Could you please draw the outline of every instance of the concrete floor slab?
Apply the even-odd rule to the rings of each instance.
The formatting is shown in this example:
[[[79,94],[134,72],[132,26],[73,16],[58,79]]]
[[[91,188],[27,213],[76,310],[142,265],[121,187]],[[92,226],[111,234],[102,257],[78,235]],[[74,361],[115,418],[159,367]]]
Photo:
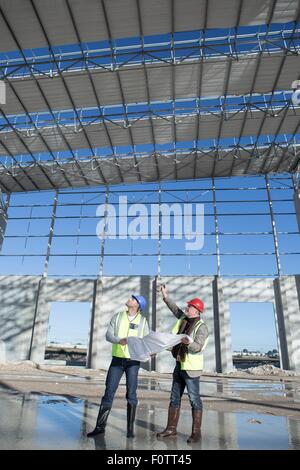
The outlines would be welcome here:
[[[166,423],[171,377],[141,377],[138,392],[140,401],[136,421],[136,438],[126,439],[126,417],[125,384],[123,379],[118,390],[108,421],[106,433],[95,438],[87,438],[86,435],[94,426],[98,412],[99,400],[103,389],[105,376],[91,378],[54,374],[45,374],[10,375],[6,372],[0,376],[0,449],[49,449],[92,450],[96,449],[119,450],[123,449],[136,450],[147,449],[151,450],[232,449],[283,449],[300,449],[300,435],[299,382],[282,382],[255,380],[233,380],[217,377],[206,377],[202,379],[201,388],[205,411],[203,416],[202,435],[201,442],[191,445],[186,442],[191,430],[191,412],[187,396],[184,395],[177,438],[158,440],[155,433],[164,428]]]

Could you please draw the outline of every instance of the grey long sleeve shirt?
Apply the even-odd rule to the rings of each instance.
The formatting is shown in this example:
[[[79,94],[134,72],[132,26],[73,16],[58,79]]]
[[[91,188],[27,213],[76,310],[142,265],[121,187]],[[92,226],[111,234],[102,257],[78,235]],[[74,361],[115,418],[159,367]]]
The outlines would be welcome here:
[[[112,318],[109,324],[106,334],[106,340],[111,343],[119,343],[120,339],[122,339],[115,335],[116,331],[116,323],[118,315],[118,313],[112,317]],[[148,321],[146,320],[144,328],[144,336],[148,334],[149,332],[149,328]]]
[[[195,336],[194,341],[188,345],[188,350],[192,353],[196,353],[200,352],[203,348],[206,340],[209,334],[207,326],[204,322],[198,329]],[[168,297],[163,299],[166,304],[175,316],[178,319],[184,315],[186,313],[178,307],[175,302],[174,302]],[[192,377],[196,377],[200,375],[201,371],[196,371],[187,371],[188,375]]]

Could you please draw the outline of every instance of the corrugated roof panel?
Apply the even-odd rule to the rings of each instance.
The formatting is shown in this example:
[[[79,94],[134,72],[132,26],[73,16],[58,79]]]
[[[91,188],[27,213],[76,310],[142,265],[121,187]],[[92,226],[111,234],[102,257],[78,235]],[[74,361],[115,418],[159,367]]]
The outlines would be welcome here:
[[[122,90],[123,90],[125,103],[139,103],[148,101],[146,80],[145,73],[144,69],[138,69],[132,70],[124,69],[120,75],[120,79]]]
[[[174,2],[175,22],[175,30],[182,31],[187,30],[188,26],[192,30],[203,29],[210,26],[205,25],[206,14],[206,2],[209,7],[209,3],[204,0],[189,0],[185,3],[176,1]],[[232,6],[228,4],[229,8]],[[221,7],[222,9],[222,2]],[[193,14],[190,13],[193,12]]]
[[[272,57],[273,61],[268,61],[268,60],[261,62],[260,66],[257,72],[255,80],[255,87],[258,92],[261,92],[265,90],[267,85],[270,91],[272,91],[275,85],[276,77],[281,65],[284,61],[284,56],[278,56],[276,57]],[[291,77],[289,70],[285,70],[285,73]],[[290,89],[291,83],[288,84],[288,89]]]
[[[216,159],[216,162],[214,170],[214,174],[217,175],[224,176],[228,176],[231,172],[232,165],[234,156],[233,158],[231,155],[229,155],[224,158]]]
[[[204,178],[209,177],[213,174],[214,159],[208,156],[198,155],[196,161],[196,178]]]
[[[194,169],[195,157],[192,153],[192,155],[188,155],[181,159],[179,164],[178,162],[177,165],[177,175],[178,179],[193,179],[194,177]]]
[[[220,158],[216,160],[216,156],[214,152],[209,155],[198,154],[196,160],[196,178],[213,177],[213,168],[215,167],[214,176],[244,175],[246,170],[248,174],[258,174],[267,171],[289,171],[290,166],[295,165],[295,157],[287,153],[282,160],[282,150],[278,150],[278,155],[272,156],[274,152],[270,156],[266,156],[265,149],[257,150],[265,154],[261,158],[251,157],[248,152],[241,150],[240,157],[235,159],[231,154],[227,154],[223,151],[219,151]],[[194,156],[185,154],[176,154],[177,179],[193,178],[195,163]],[[113,158],[109,159],[98,159],[99,166],[108,184],[117,184],[122,182],[118,169]],[[157,172],[153,157],[137,157],[139,170],[143,181],[157,181]],[[158,157],[160,179],[174,180],[176,174],[174,160],[174,155],[163,155]],[[100,177],[98,168],[94,161],[89,160],[77,162],[91,185],[104,184]],[[60,164],[74,187],[79,187],[87,184],[82,177],[77,165],[73,162]],[[24,169],[36,184],[44,189],[49,189],[53,187],[36,165]],[[63,177],[60,169],[48,163],[42,166],[57,187],[67,187],[66,181]],[[133,157],[123,157],[117,160],[124,171],[124,179],[126,183],[126,171],[129,170],[127,178],[133,183],[139,181],[138,172],[134,180]],[[9,174],[0,167],[0,182],[13,191],[22,191]],[[34,186],[17,166],[14,170],[14,175],[20,180],[27,190],[35,190]],[[231,174],[232,163],[234,163],[233,170]]]
[[[138,162],[138,166],[142,181],[155,181],[156,178],[157,180],[157,171],[154,158],[153,156],[149,156],[145,157],[139,157],[137,158]]]
[[[138,121],[140,122],[135,124],[131,127],[131,131],[135,144],[152,143],[153,143],[153,141],[151,125],[150,121],[146,120],[148,121]]]
[[[52,151],[64,150],[68,150],[67,142],[69,143],[72,149],[81,148],[87,147],[87,143],[82,132],[76,134],[72,128],[66,129],[61,127],[61,132],[56,128],[52,128],[44,131],[43,133],[44,137],[47,141]],[[39,147],[34,147],[35,152],[41,151],[37,148]]]
[[[102,124],[101,128],[100,129],[99,125],[97,126],[89,126],[85,127],[85,131],[88,137],[90,142],[93,147],[110,147],[110,141],[111,133],[109,128],[107,132]]]
[[[72,105],[62,81],[59,77],[56,77],[52,79],[43,79],[38,81],[44,94],[48,102],[51,109],[56,110],[70,109]],[[47,111],[48,109],[44,103],[43,107],[38,110],[36,108],[35,111]],[[80,78],[79,77],[77,91],[81,83]],[[30,98],[30,94],[28,97]],[[30,112],[30,105],[29,110]]]
[[[165,66],[156,68],[152,67],[147,67],[150,101],[165,101],[173,99],[172,84],[172,69],[175,73],[175,99],[182,99],[196,97],[201,93],[201,98],[223,95],[225,87],[226,72],[228,64],[227,60],[215,61],[210,60],[204,63],[201,70],[200,64],[193,64],[173,67]],[[299,77],[299,56],[288,56],[283,60],[283,56],[262,56],[256,80],[254,76],[258,58],[242,58],[237,62],[232,62],[231,70],[228,87],[228,94],[236,95],[249,93],[251,90],[255,93],[271,92],[275,85],[275,90],[290,89],[292,77]],[[105,72],[91,72],[99,101],[102,106],[122,104],[122,97],[118,79],[115,73]],[[147,102],[147,92],[145,75],[143,69],[131,70],[121,69],[119,72],[126,103],[132,103]],[[76,107],[97,107],[97,102],[89,78],[84,72],[79,74],[65,76],[66,83]],[[33,79],[13,80],[12,84],[20,98],[29,112],[48,111],[47,105]],[[39,78],[39,84],[52,110],[71,109],[71,102],[61,79],[57,77],[52,79],[48,78]],[[3,109],[6,114],[22,114],[24,110],[11,89],[7,85],[7,99]],[[283,66],[276,87],[275,81],[283,61]],[[200,90],[199,85],[202,70],[202,85]]]
[[[165,121],[167,120],[161,119],[153,119],[153,126],[154,130],[155,142],[158,144],[162,144],[174,141],[174,125],[170,122]]]
[[[120,177],[117,166],[111,163],[105,162],[104,160],[100,162],[100,169],[106,180],[109,184],[118,184],[122,182],[122,180]],[[95,166],[94,173],[94,175],[97,171],[96,167]]]
[[[3,143],[13,155],[24,153],[24,154],[27,152],[25,147],[20,140],[16,138],[13,134],[13,132],[8,132],[10,133],[2,133],[0,134],[1,140]],[[0,154],[3,155],[7,155],[7,153],[5,149],[1,146],[0,150]]]
[[[77,0],[72,0],[70,3],[75,22],[82,42],[92,42],[96,40],[107,39],[107,29],[100,0],[91,0],[87,1]],[[64,39],[64,43],[70,42],[70,37],[68,36]]]
[[[175,172],[174,157],[172,156],[160,156],[158,159],[158,167],[159,173],[161,180],[174,180],[175,178]]]
[[[239,0],[228,0],[224,3],[217,0],[210,0],[208,4],[207,25],[204,24],[205,16],[205,0],[174,0],[174,30],[180,31],[200,30],[204,28],[227,28],[236,26],[239,4]],[[8,21],[15,33],[23,49],[32,48],[47,47],[47,42],[37,18],[29,1],[19,0],[1,0],[1,7]],[[35,0],[34,3],[49,39],[52,45],[73,44],[77,43],[77,38],[66,3],[62,0],[53,0],[49,3],[42,0]],[[103,10],[99,0],[90,0],[86,2],[79,0],[70,0],[70,4],[76,24],[80,38],[84,42],[96,41],[109,39],[108,31]],[[139,36],[140,32],[136,0],[106,0],[104,3],[108,20],[111,37],[115,39]],[[142,19],[142,30],[145,35],[151,35],[168,33],[172,31],[172,0],[139,0]],[[241,12],[240,25],[257,25],[267,23],[274,0],[251,0],[251,2],[244,0]],[[279,0],[276,4],[271,21],[280,23],[294,21],[299,7],[297,0]],[[16,46],[1,17],[0,20],[0,51],[10,51],[15,50]]]
[[[238,18],[238,13],[240,2],[239,0],[231,0],[229,4],[226,2],[218,2],[217,0],[207,1],[207,23],[206,28],[224,28],[224,25],[230,24],[232,26],[236,26]],[[202,4],[205,5],[205,2],[202,0]],[[201,15],[201,19],[205,17]],[[200,15],[199,11],[198,18]]]
[[[93,91],[92,85],[87,74],[81,74],[83,75],[71,76],[65,75],[64,78],[65,82],[74,104],[76,108],[88,107],[92,107],[97,106],[95,95]],[[69,108],[72,106],[69,98],[65,90],[63,101],[66,105],[69,101]],[[60,105],[60,109],[64,109],[62,102]],[[66,89],[62,86],[62,90]]]
[[[22,49],[46,46],[46,42],[38,21],[31,6],[29,1],[19,0],[1,0],[1,5],[0,3],[1,10],[21,45]],[[17,50],[17,46],[1,14],[0,15],[0,51],[5,51],[5,52]],[[51,10],[49,2],[44,2],[44,6],[47,10]],[[56,12],[55,7],[52,11]]]
[[[279,76],[278,82],[276,88],[280,90],[280,89],[287,90],[285,89],[290,89],[291,83],[291,77],[295,77],[299,78],[300,77],[300,73],[299,56],[291,55],[286,55],[284,61],[281,72]]]
[[[240,133],[242,129],[243,121],[238,115],[236,116],[232,116],[231,119],[225,121],[219,122],[219,125],[221,129],[220,139],[221,138],[233,136],[237,138],[240,134]]]
[[[136,37],[140,35],[140,32],[138,18],[138,12],[135,0],[130,0],[120,1],[114,0],[109,2],[105,1],[103,3],[105,7],[108,21],[110,27],[110,31],[113,38]]]
[[[184,65],[179,65],[175,66],[172,70],[175,75],[175,97],[184,97],[186,98],[199,96],[199,87],[201,76],[201,71],[206,68],[207,64],[203,64],[195,63],[196,64]],[[202,97],[204,92],[202,89],[201,91]]]
[[[299,12],[299,2],[296,0],[279,0],[275,2],[275,6],[274,11],[272,17],[270,16],[274,1],[272,0],[271,1],[251,0],[251,2],[244,0],[243,3],[243,8],[241,14],[241,19],[240,24],[245,25],[253,25],[266,23],[266,21],[270,18],[272,23],[281,23],[294,21],[296,19]]]
[[[183,118],[181,122],[179,117],[176,126],[176,136],[178,141],[191,141],[195,140],[197,133],[197,126],[198,120],[196,116],[189,116],[191,117],[187,117]]]
[[[167,0],[163,2],[160,0],[153,0],[149,1],[145,0],[140,0],[140,6],[142,22],[142,26],[143,34],[147,36],[166,33],[172,31],[172,18],[171,1]]]
[[[172,99],[172,91],[171,87],[172,81],[172,67],[164,65],[158,68],[156,67],[147,67],[147,71],[149,87],[150,101],[157,101],[168,100]]]
[[[47,107],[39,91],[37,86],[33,80],[25,80],[23,81],[16,81],[12,82],[6,86],[6,90],[7,96],[6,102],[2,109],[7,114],[24,114],[24,108],[18,99],[16,95],[17,94],[26,108],[28,108],[29,112],[36,112]]]
[[[280,133],[293,133],[299,123],[299,110],[290,109],[284,118],[283,112],[276,117],[272,117],[260,111],[249,112],[243,130],[242,136],[256,136],[264,119],[261,135],[273,135],[280,126]],[[108,122],[105,132],[103,124],[98,124],[84,127],[92,147],[109,147],[108,133],[114,146],[131,146],[130,130]],[[52,151],[68,149],[65,141],[69,142],[72,149],[89,147],[83,131],[78,128],[75,132],[73,127],[61,128],[62,136],[56,128],[44,129],[42,135]],[[152,119],[155,140],[155,144],[168,144],[174,141],[175,132],[173,118],[167,119]],[[177,141],[194,141],[197,137],[197,131],[198,115],[184,117],[179,117],[176,126],[176,135]],[[215,139],[219,136],[220,118],[210,115],[200,115],[198,140]],[[153,143],[150,119],[144,119],[132,124],[131,131],[135,145]],[[244,113],[240,113],[222,122],[222,128],[221,137],[238,137],[240,132],[244,117]],[[11,132],[1,133],[3,142],[13,154],[27,153],[21,141]],[[32,153],[44,152],[48,150],[38,136],[24,136],[21,137]],[[6,155],[6,151],[2,147],[0,154]]]

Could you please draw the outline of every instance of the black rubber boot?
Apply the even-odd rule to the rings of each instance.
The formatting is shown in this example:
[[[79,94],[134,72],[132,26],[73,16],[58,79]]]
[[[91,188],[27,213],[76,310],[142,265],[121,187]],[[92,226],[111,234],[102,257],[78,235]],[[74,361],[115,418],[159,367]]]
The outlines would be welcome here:
[[[134,432],[134,426],[136,411],[136,406],[128,403],[127,406],[127,437],[130,438],[131,438],[135,437]]]
[[[87,437],[92,437],[105,432],[105,429],[109,413],[110,413],[111,407],[106,407],[101,405],[99,411],[98,415],[95,429],[91,432],[87,434]]]

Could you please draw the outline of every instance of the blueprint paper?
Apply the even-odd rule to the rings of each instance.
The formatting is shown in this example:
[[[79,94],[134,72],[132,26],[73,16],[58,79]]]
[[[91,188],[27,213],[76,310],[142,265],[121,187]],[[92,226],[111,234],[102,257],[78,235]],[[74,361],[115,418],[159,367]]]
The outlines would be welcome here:
[[[148,361],[151,357],[151,354],[155,354],[179,344],[184,337],[191,339],[188,335],[182,334],[177,334],[156,332],[151,332],[142,338],[134,337],[127,337],[128,346],[130,357],[133,360],[144,362]]]

